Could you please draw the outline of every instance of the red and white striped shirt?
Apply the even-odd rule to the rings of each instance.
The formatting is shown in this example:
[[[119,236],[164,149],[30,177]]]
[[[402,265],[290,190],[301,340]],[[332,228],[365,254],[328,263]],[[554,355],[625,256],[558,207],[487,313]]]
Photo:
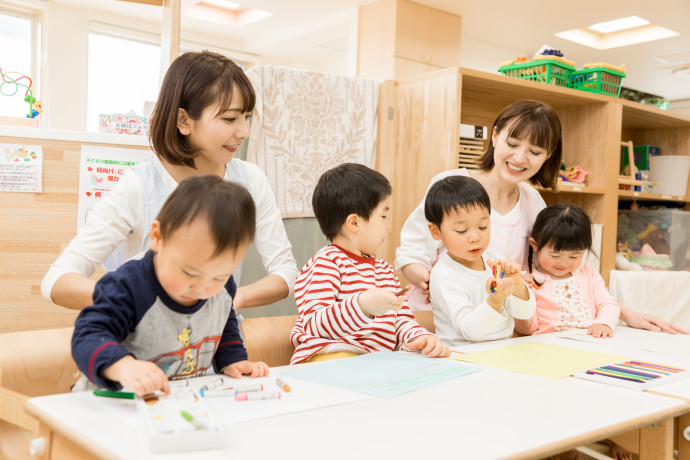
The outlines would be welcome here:
[[[400,288],[400,283],[391,265],[382,259],[358,256],[333,244],[320,249],[305,265],[296,279],[295,294],[299,317],[291,332],[291,341],[295,348],[290,364],[299,363],[318,353],[345,351],[361,354],[368,352],[405,349],[404,345],[413,338],[430,333],[419,325],[406,304],[397,312],[389,311],[373,318],[368,318],[358,305],[359,293],[374,288],[385,289],[396,293]]]

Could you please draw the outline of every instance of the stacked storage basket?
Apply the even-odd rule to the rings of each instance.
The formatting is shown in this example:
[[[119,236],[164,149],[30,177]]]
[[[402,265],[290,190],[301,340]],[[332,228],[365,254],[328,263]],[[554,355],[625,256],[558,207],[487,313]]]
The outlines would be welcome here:
[[[621,82],[623,77],[625,77],[625,73],[608,67],[598,66],[588,67],[572,72],[572,87],[576,89],[617,97],[619,96],[621,88]]]
[[[521,79],[541,82],[563,87],[571,87],[571,74],[575,71],[575,67],[559,61],[551,59],[540,59],[519,63],[514,63],[499,67],[498,71],[507,76]]]
[[[601,94],[618,97],[620,93],[622,79],[626,76],[624,72],[606,64],[596,65],[586,65],[582,70],[576,70],[574,66],[555,59],[542,58],[524,62],[507,64],[499,67],[498,71],[507,76],[525,80],[529,80]]]

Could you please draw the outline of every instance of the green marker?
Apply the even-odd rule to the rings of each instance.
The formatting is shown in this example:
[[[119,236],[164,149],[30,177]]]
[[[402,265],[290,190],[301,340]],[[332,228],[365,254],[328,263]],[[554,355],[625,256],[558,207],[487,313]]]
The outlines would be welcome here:
[[[100,389],[96,389],[98,390],[94,390],[93,394],[97,396],[116,398],[127,399],[134,399],[136,395],[132,392],[118,391],[112,391]]]
[[[188,412],[184,410],[180,410],[180,414],[185,420],[193,425],[197,428],[206,428],[206,424],[202,421],[198,419],[193,416]]]

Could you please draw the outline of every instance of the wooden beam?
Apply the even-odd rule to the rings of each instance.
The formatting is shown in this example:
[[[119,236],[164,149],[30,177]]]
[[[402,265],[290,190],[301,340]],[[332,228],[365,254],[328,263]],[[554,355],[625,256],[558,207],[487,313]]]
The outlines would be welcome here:
[[[179,56],[180,48],[180,29],[181,7],[181,0],[163,0],[163,17],[161,39],[160,80],[162,82],[169,65]]]
[[[117,0],[120,1],[141,4],[158,6],[162,6],[163,4],[163,0]]]

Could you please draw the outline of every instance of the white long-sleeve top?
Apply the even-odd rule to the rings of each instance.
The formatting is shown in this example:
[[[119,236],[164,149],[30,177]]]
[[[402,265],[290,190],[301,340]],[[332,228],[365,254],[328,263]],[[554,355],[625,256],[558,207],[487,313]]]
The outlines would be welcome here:
[[[496,253],[505,255],[505,257],[518,263],[521,267],[526,268],[527,242],[534,221],[539,212],[547,206],[538,191],[525,183],[518,184],[519,198],[518,202],[512,210],[503,216],[492,209],[490,213],[491,229],[491,236],[489,248]],[[426,193],[421,202],[410,215],[403,226],[401,233],[400,246],[396,251],[395,268],[399,271],[406,265],[413,263],[421,263],[429,270],[440,255],[445,249],[440,241],[434,240],[429,231],[424,212]],[[470,176],[466,168],[445,171],[433,177],[427,190],[436,182],[448,176],[457,175]]]
[[[51,301],[50,294],[56,281],[64,274],[73,272],[90,277],[119,244],[124,242],[124,261],[141,253],[142,240],[151,229],[146,228],[146,209],[144,197],[145,190],[148,189],[137,174],[130,170],[126,172],[117,185],[105,195],[89,214],[89,219],[50,268],[42,280],[41,289],[44,298]],[[256,206],[256,234],[254,242],[263,264],[269,274],[275,274],[284,279],[292,294],[294,290],[294,282],[298,272],[296,264],[275,199],[265,174],[256,165],[234,158],[231,162],[242,162],[249,182],[249,189]],[[179,185],[163,166],[157,158],[152,158],[152,162],[168,196]],[[226,180],[230,180],[228,167],[226,173]]]
[[[295,296],[299,312],[299,317],[289,336],[295,350],[290,364],[303,362],[315,354],[346,351],[358,354],[387,350],[409,350],[405,346],[411,339],[430,333],[418,324],[406,304],[397,312],[392,310],[370,319],[361,309],[358,302],[360,293],[372,288],[384,289],[393,292],[399,291],[400,284],[391,265],[382,259],[357,255],[332,244],[323,248],[305,264],[296,281]]]
[[[502,311],[498,312],[487,303],[488,294],[485,289],[486,282],[493,275],[490,267],[486,264],[486,260],[494,260],[502,258],[489,250],[484,252],[484,270],[472,270],[455,261],[445,252],[438,260],[431,271],[430,284],[430,298],[434,315],[435,333],[444,344],[452,347],[469,341],[475,342],[507,338],[512,335],[514,327],[514,318],[525,319],[532,317],[537,309],[534,295],[528,288],[529,300],[523,300],[511,295],[505,299]]]

